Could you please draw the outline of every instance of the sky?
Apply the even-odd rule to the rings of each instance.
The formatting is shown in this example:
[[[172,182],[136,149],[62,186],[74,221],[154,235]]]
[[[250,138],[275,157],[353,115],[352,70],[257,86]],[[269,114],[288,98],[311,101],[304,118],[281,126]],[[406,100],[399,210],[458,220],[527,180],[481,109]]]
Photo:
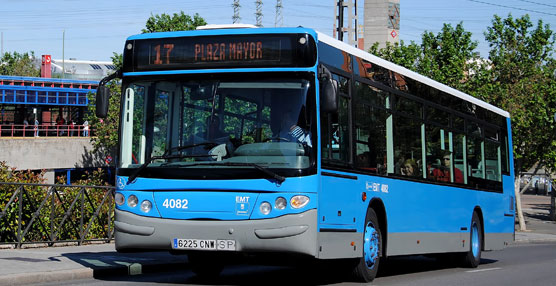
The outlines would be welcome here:
[[[121,54],[126,37],[139,33],[150,16],[163,13],[170,14],[182,11],[190,15],[197,13],[210,24],[232,24],[233,8],[233,0],[117,0],[0,0],[0,32],[2,36],[2,48],[4,52],[34,52],[37,57],[43,54],[51,54],[53,59],[72,58],[83,60],[110,61],[114,51]],[[488,56],[489,47],[484,38],[484,33],[491,22],[495,14],[505,18],[510,12],[514,19],[528,13],[535,25],[540,18],[556,32],[556,0],[400,0],[400,39],[408,43],[412,41],[420,43],[421,35],[426,31],[439,32],[444,23],[458,24],[463,21],[464,28],[473,34],[473,39],[479,42],[478,50],[484,57]],[[332,36],[336,0],[283,0],[283,26],[290,27],[302,26],[315,29]],[[240,0],[240,15],[242,23],[255,24],[255,0]],[[276,0],[263,0],[263,27],[275,27]],[[359,22],[363,23],[363,12],[360,8]],[[365,0],[359,0],[357,4],[361,8]]]

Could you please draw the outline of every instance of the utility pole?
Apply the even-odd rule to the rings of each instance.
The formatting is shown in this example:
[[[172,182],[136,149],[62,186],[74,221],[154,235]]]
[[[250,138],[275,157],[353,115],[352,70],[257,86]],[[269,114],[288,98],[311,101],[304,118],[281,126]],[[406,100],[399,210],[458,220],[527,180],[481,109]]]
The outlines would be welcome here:
[[[335,28],[334,34],[337,35],[337,40],[343,41],[345,32],[349,33],[348,34],[348,43],[351,45],[356,46],[357,44],[358,33],[357,32],[358,27],[357,22],[357,0],[346,0],[348,1],[341,0],[336,1],[335,16],[336,21],[337,19],[337,28]],[[346,29],[344,19],[345,8],[347,8],[348,14],[347,16],[348,20]]]
[[[62,56],[62,77],[64,80],[65,76],[65,30],[63,30],[63,39]]]
[[[351,36],[349,36],[350,40],[350,44],[356,47],[358,46],[358,21],[357,4],[357,0],[353,0],[353,7],[349,8],[350,9],[349,16],[349,21],[350,25],[353,24],[353,28],[349,26],[349,34],[351,34]]]
[[[263,4],[262,0],[256,0],[255,2],[256,6],[256,10],[255,14],[256,18],[256,26],[259,27],[263,27],[262,22],[263,13],[262,12],[262,4]]]
[[[283,25],[283,21],[282,10],[283,6],[282,4],[282,0],[277,0],[276,4],[275,23],[275,27],[282,27]]]
[[[234,0],[232,6],[234,10],[234,14],[232,18],[233,20],[233,24],[239,23],[241,20],[240,13],[239,15],[240,9],[240,1],[238,0]]]
[[[341,41],[343,41],[344,26],[344,10],[345,6],[343,0],[338,0],[336,7],[337,5],[336,13],[335,17],[338,23],[338,25],[336,29],[337,35],[337,39]]]

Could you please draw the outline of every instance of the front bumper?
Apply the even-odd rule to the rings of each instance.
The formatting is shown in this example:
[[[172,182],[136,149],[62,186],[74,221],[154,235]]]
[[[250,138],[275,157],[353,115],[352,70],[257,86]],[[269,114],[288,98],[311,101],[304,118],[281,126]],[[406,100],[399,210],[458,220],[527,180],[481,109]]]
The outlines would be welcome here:
[[[117,250],[148,249],[171,250],[173,238],[202,239],[232,239],[236,241],[236,251],[247,252],[285,252],[309,255],[315,257],[317,252],[317,210],[313,209],[299,214],[292,214],[270,219],[231,221],[174,220],[139,216],[125,211],[116,210],[115,217],[115,241]]]

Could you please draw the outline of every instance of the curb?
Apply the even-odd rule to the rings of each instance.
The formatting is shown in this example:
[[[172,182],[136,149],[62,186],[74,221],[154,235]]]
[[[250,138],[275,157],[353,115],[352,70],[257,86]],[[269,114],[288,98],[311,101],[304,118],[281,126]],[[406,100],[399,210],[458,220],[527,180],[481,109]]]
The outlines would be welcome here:
[[[554,234],[539,233],[533,232],[520,232],[516,231],[515,234],[514,244],[520,244],[537,243],[556,242],[556,235]]]
[[[127,265],[97,268],[95,269],[87,268],[83,268],[64,270],[50,271],[30,273],[8,274],[9,275],[0,276],[0,286],[8,286],[25,285],[64,281],[95,278],[119,276],[131,276],[152,273],[173,271],[183,269],[185,264],[184,262],[177,262],[173,263],[151,264],[131,263]]]

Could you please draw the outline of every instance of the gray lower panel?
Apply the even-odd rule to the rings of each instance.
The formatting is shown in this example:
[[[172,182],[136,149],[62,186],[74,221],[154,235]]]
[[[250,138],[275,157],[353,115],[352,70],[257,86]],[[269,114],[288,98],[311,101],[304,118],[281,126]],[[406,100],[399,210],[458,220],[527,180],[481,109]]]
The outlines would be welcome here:
[[[469,243],[468,234],[462,233],[388,233],[388,245],[387,254],[388,256],[417,254],[434,253],[457,252],[463,252],[469,250]]]
[[[318,258],[323,259],[348,258],[361,257],[362,253],[363,234],[354,232],[318,232],[318,243],[319,247]]]
[[[484,249],[487,250],[498,250],[502,249],[507,246],[515,240],[514,233],[487,233],[486,235],[485,233],[484,245]]]
[[[388,233],[388,245],[387,256],[404,255],[435,253],[460,252],[469,251],[470,233]],[[498,250],[503,248],[513,241],[513,233],[486,233],[484,241],[484,250]]]
[[[117,250],[134,249],[160,249],[171,250],[173,238],[200,239],[231,239],[236,241],[236,250],[248,252],[285,252],[305,254],[313,256],[317,256],[317,236],[316,232],[317,210],[312,210],[299,214],[293,214],[271,219],[236,221],[200,221],[178,220],[143,217],[127,212],[116,210],[115,217],[116,226],[115,241]],[[155,229],[151,235],[145,230]],[[255,235],[258,230],[259,236]]]

